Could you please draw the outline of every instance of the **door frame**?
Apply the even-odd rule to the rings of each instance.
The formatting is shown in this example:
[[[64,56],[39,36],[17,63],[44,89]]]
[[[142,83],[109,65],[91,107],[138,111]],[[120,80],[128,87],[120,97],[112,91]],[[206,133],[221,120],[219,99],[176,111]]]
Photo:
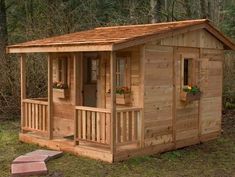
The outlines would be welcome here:
[[[87,77],[91,77],[88,72],[90,72],[90,69],[89,71],[88,66],[89,68],[88,63],[89,65],[88,60],[92,60],[94,59],[98,61],[97,68],[99,72],[99,67],[100,57],[98,52],[84,52],[82,58],[82,64],[81,64],[83,69],[82,72],[82,77],[81,75],[82,79],[81,78],[82,82],[82,91],[81,89],[82,95],[82,103],[83,107],[85,103],[85,98],[84,100],[85,94],[84,95],[85,90],[85,86],[88,85],[95,85],[96,87],[96,94],[95,103],[95,107],[97,107],[98,101],[98,94],[97,96],[98,90],[98,74],[97,77],[96,82],[92,82],[88,83],[89,78]]]

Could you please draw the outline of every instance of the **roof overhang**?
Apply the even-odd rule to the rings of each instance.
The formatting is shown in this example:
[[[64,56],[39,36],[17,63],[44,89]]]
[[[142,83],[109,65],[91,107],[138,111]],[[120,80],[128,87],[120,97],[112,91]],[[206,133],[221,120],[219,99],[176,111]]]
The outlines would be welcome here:
[[[119,42],[120,43],[115,43],[113,47],[113,50],[119,50],[137,45],[140,45],[145,43],[148,42],[159,40],[164,38],[171,37],[185,33],[198,30],[200,29],[204,29],[208,31],[211,34],[218,40],[223,44],[225,50],[235,50],[235,46],[233,42],[228,38],[225,36],[209,22],[203,24],[193,25],[189,27],[180,29],[172,30],[168,32],[155,34],[152,35],[139,37],[138,39],[134,39],[134,38],[127,41]]]
[[[124,39],[119,41],[102,43],[88,43],[66,44],[44,45],[32,45],[28,46],[16,45],[8,46],[7,49],[7,53],[41,53],[66,52],[99,51],[115,51],[119,50],[138,45],[140,45],[144,44],[148,42],[154,41],[168,37],[170,37],[197,30],[201,29],[205,29],[224,45],[224,49],[227,50],[235,50],[235,46],[233,42],[217,29],[213,26],[209,20],[205,20],[203,23],[191,25],[192,26],[183,27],[175,29],[170,27],[169,28],[168,30],[157,33],[150,34]]]
[[[65,45],[47,46],[23,46],[25,47],[11,46],[7,47],[6,52],[9,53],[48,53],[67,52],[72,52],[91,51],[111,51],[113,50],[113,46],[112,44],[108,44],[106,45]]]

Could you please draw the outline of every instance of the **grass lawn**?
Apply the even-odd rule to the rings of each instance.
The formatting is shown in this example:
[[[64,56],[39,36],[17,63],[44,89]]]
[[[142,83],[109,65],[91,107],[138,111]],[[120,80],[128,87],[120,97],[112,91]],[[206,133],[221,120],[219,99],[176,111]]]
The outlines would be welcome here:
[[[235,177],[235,111],[230,111],[223,115],[223,128],[224,132],[220,138],[206,143],[189,147],[174,151],[151,156],[147,156],[135,158],[119,163],[111,164],[82,157],[78,157],[65,153],[61,158],[50,161],[48,164],[49,173],[47,177],[84,177],[89,176],[93,177],[113,176],[123,177],[128,176],[135,177],[143,177],[148,176],[153,177],[212,177]],[[15,157],[38,148],[37,146],[22,143],[18,141],[19,123],[18,121],[6,120],[0,119],[0,177],[6,177],[10,176],[10,164]]]

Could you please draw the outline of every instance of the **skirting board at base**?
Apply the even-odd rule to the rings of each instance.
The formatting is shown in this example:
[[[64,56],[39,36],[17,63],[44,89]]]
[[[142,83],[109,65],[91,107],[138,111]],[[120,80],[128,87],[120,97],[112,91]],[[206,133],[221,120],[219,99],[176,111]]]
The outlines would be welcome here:
[[[27,134],[20,133],[19,135],[20,141],[27,143],[30,143],[38,145],[42,147],[46,147],[55,150],[59,150],[71,153],[78,156],[85,156],[93,159],[105,161],[111,163],[128,159],[133,157],[146,155],[150,155],[169,151],[188,146],[215,139],[220,135],[220,132],[214,132],[209,134],[203,135],[199,138],[197,137],[189,139],[182,140],[175,143],[159,144],[160,145],[151,146],[140,149],[132,149],[118,152],[113,155],[110,151],[105,150],[79,146],[74,146],[73,142],[67,142],[52,140],[44,139]]]
[[[110,152],[106,151],[103,151],[99,149],[96,150],[91,148],[87,148],[79,146],[74,146],[73,143],[67,143],[54,140],[41,139],[37,137],[33,137],[35,136],[20,133],[19,136],[20,141],[27,143],[35,144],[38,145],[42,147],[46,147],[54,150],[58,150],[71,153],[78,156],[84,156],[89,157],[94,159],[99,160],[105,161],[111,163],[113,162],[113,156]]]

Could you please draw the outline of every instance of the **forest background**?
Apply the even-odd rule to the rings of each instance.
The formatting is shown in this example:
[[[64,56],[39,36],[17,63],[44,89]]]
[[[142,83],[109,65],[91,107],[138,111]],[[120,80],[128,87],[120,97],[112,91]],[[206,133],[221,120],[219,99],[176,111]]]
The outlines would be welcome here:
[[[16,55],[10,55],[5,53],[5,49],[7,45],[42,38],[69,33],[75,32],[101,26],[153,23],[191,19],[206,18],[211,20],[217,28],[224,32],[229,37],[235,41],[235,0],[0,0],[0,113],[9,116],[19,114],[20,110],[20,78],[19,61]],[[46,60],[39,60],[44,55],[29,55],[32,59],[27,61],[27,95],[30,97],[38,97],[45,96],[47,92],[47,64]],[[224,68],[223,105],[225,109],[235,109],[235,54],[232,52],[226,52]]]

